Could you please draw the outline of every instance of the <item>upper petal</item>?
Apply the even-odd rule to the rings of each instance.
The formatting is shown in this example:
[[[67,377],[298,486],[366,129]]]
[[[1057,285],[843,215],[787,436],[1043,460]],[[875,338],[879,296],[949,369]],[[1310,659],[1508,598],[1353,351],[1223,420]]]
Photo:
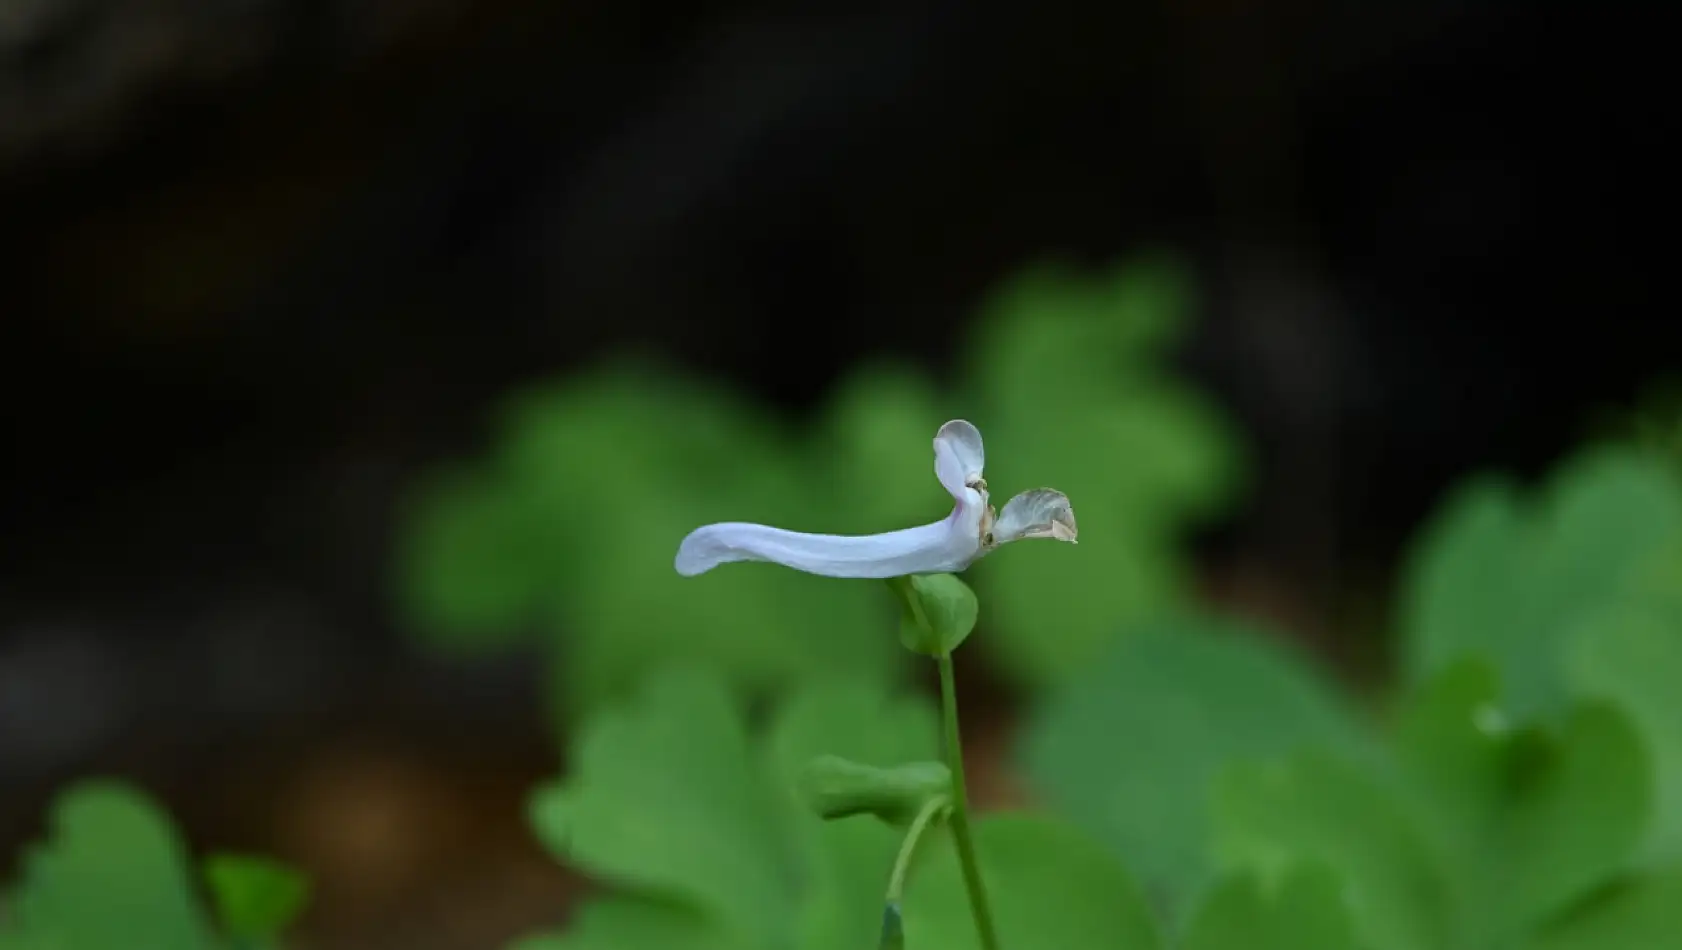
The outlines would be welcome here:
[[[1000,544],[1023,538],[1049,538],[1076,543],[1078,531],[1069,498],[1062,493],[1046,487],[1022,492],[1009,500],[996,518],[993,528],[994,544]]]
[[[677,572],[686,576],[697,575],[724,563],[739,561],[769,561],[809,573],[840,578],[884,578],[913,574],[963,571],[980,553],[979,510],[959,505],[947,519],[927,525],[879,534],[863,536],[808,534],[751,523],[719,523],[698,528],[682,541],[674,563]]]
[[[984,445],[979,431],[968,420],[950,420],[939,429],[934,439],[937,479],[960,503],[969,500],[965,489],[984,485],[982,478],[985,465]]]

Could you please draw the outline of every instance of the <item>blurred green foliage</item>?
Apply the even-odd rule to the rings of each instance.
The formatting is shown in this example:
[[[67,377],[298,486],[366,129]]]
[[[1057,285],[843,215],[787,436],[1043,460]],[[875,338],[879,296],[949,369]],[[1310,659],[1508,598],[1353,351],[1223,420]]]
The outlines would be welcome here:
[[[0,950],[251,950],[278,946],[278,937],[302,908],[307,887],[301,876],[277,862],[214,857],[204,871],[219,914],[212,918],[200,897],[201,884],[186,849],[166,814],[141,792],[122,783],[96,780],[76,784],[58,795],[50,817],[50,837],[24,854],[20,878],[7,890],[0,922]]]
[[[682,579],[670,563],[678,543],[691,529],[713,521],[753,521],[820,533],[871,533],[935,521],[952,507],[933,475],[930,441],[941,422],[960,415],[978,424],[988,444],[988,478],[999,497],[1050,484],[1071,495],[1083,529],[1079,549],[1025,544],[993,554],[971,573],[988,609],[986,647],[1006,674],[1029,686],[1046,685],[1083,666],[1126,622],[1181,602],[1187,584],[1177,544],[1190,523],[1217,513],[1233,492],[1238,466],[1231,436],[1215,409],[1166,371],[1166,357],[1190,310],[1186,278],[1170,263],[1153,259],[1097,277],[1052,266],[1027,273],[995,293],[959,356],[960,379],[945,389],[905,368],[878,364],[844,380],[820,418],[801,430],[714,386],[629,361],[524,393],[499,417],[488,457],[437,474],[417,490],[404,523],[398,587],[411,627],[434,643],[474,650],[533,635],[549,642],[558,697],[574,713],[622,689],[650,664],[696,661],[724,671],[733,686],[754,692],[834,671],[877,678],[903,670],[904,658],[892,640],[893,606],[875,585],[838,582],[756,563]]]
[[[1270,759],[1313,745],[1357,752],[1364,739],[1352,712],[1344,707],[1334,689],[1307,662],[1237,622],[1184,613],[1150,620],[1121,640],[1084,676],[1042,698],[1027,721],[1019,753],[1028,774],[1067,816],[1081,823],[1140,874],[1158,904],[1178,917],[1217,870],[1207,842],[1209,790],[1223,769],[1233,762]]]
[[[1422,536],[1402,588],[1403,676],[1381,728],[1374,729],[1304,662],[1256,631],[1191,613],[1165,616],[1118,640],[1088,673],[1040,699],[1020,746],[1026,768],[1044,797],[1137,873],[1182,946],[1202,948],[1212,935],[1252,933],[1256,946],[1269,946],[1277,924],[1302,945],[1412,950],[1666,947],[1682,933],[1679,881],[1677,758],[1682,736],[1682,483],[1650,453],[1596,446],[1565,462],[1531,498],[1504,483],[1479,478],[1448,502]],[[1320,893],[1321,904],[1265,920],[1264,899],[1286,904]],[[1254,920],[1222,921],[1240,909]]]
[[[1559,467],[1544,484],[1527,496],[1507,481],[1478,478],[1454,495],[1423,533],[1404,582],[1400,622],[1405,670],[1415,682],[1468,655],[1488,657],[1500,674],[1507,713],[1520,718],[1557,718],[1582,699],[1603,699],[1620,707],[1637,725],[1658,772],[1658,805],[1649,856],[1661,859],[1682,859],[1682,687],[1682,543],[1682,477],[1658,457],[1636,448],[1601,446],[1588,449]]]

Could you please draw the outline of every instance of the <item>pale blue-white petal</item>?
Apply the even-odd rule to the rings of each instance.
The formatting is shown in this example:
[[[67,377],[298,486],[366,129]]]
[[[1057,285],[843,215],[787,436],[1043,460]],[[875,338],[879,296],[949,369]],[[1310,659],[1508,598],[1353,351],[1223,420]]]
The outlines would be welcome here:
[[[1066,495],[1053,489],[1043,488],[1022,492],[1009,500],[996,518],[993,528],[993,542],[999,544],[1023,538],[1049,538],[1075,543],[1078,531],[1070,502]]]
[[[927,525],[880,534],[861,536],[807,534],[751,523],[718,523],[699,528],[682,540],[675,562],[677,572],[690,577],[725,563],[740,561],[768,561],[816,575],[843,578],[883,578],[922,573],[954,572],[964,570],[980,553],[979,508],[959,505],[947,519]]]
[[[969,422],[960,419],[948,421],[938,430],[934,440],[937,479],[960,502],[966,501],[964,489],[973,488],[981,481],[985,465],[984,445],[979,431]]]

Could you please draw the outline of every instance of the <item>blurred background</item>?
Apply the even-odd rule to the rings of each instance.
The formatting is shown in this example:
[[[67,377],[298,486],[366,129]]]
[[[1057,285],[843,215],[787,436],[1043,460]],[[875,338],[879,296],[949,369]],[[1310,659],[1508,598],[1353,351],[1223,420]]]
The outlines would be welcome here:
[[[1015,349],[971,343],[1009,282],[1049,261],[1074,273],[1163,273],[1185,316],[1158,369],[1224,418],[1217,504],[1167,531],[1203,597],[1276,622],[1360,684],[1383,674],[1389,584],[1410,535],[1452,482],[1486,468],[1531,475],[1656,395],[1682,363],[1660,200],[1676,168],[1659,120],[1671,110],[1669,37],[1637,5],[1209,0],[1063,6],[908,4],[876,13],[841,5],[535,3],[522,0],[7,0],[0,8],[0,272],[6,318],[0,361],[7,455],[0,484],[0,854],[38,834],[53,789],[86,773],[133,777],[167,803],[193,842],[272,852],[309,870],[318,890],[302,930],[310,947],[486,948],[561,914],[578,885],[544,855],[524,827],[525,794],[560,763],[554,718],[597,667],[544,658],[550,638],[485,635],[495,649],[454,649],[480,616],[412,593],[425,485],[506,445],[509,399],[558,386],[580,413],[631,391],[658,393],[639,412],[602,411],[600,446],[657,438],[639,423],[703,390],[743,406],[753,446],[793,444],[821,459],[838,390],[876,393],[907,415],[909,478],[930,487],[927,440],[944,418],[1009,415]],[[1008,731],[1015,689],[994,663],[963,667],[978,756]],[[665,569],[685,525],[768,512],[675,503],[653,488],[600,506],[676,505],[653,559]],[[739,443],[700,424],[676,463],[717,478]],[[796,528],[869,530],[819,506]],[[1009,462],[1007,494],[1039,483],[1032,458]],[[982,763],[984,796],[1010,797],[1010,775]],[[586,551],[611,520],[578,525],[566,542]]]

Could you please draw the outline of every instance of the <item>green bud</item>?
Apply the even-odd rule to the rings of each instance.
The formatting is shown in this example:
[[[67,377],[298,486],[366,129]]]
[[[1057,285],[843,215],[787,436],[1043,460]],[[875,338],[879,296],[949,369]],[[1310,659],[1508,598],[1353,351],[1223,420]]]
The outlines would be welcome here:
[[[892,825],[905,826],[910,824],[924,805],[934,797],[951,795],[951,773],[945,764],[932,761],[908,763],[888,768],[875,767],[831,755],[822,755],[808,762],[801,777],[801,793],[810,808],[826,821],[861,814],[873,814]]]
[[[886,581],[899,598],[902,606],[900,634],[903,645],[912,652],[936,658],[951,653],[970,635],[976,623],[979,609],[975,594],[961,579],[951,574],[925,574],[891,578]]]

